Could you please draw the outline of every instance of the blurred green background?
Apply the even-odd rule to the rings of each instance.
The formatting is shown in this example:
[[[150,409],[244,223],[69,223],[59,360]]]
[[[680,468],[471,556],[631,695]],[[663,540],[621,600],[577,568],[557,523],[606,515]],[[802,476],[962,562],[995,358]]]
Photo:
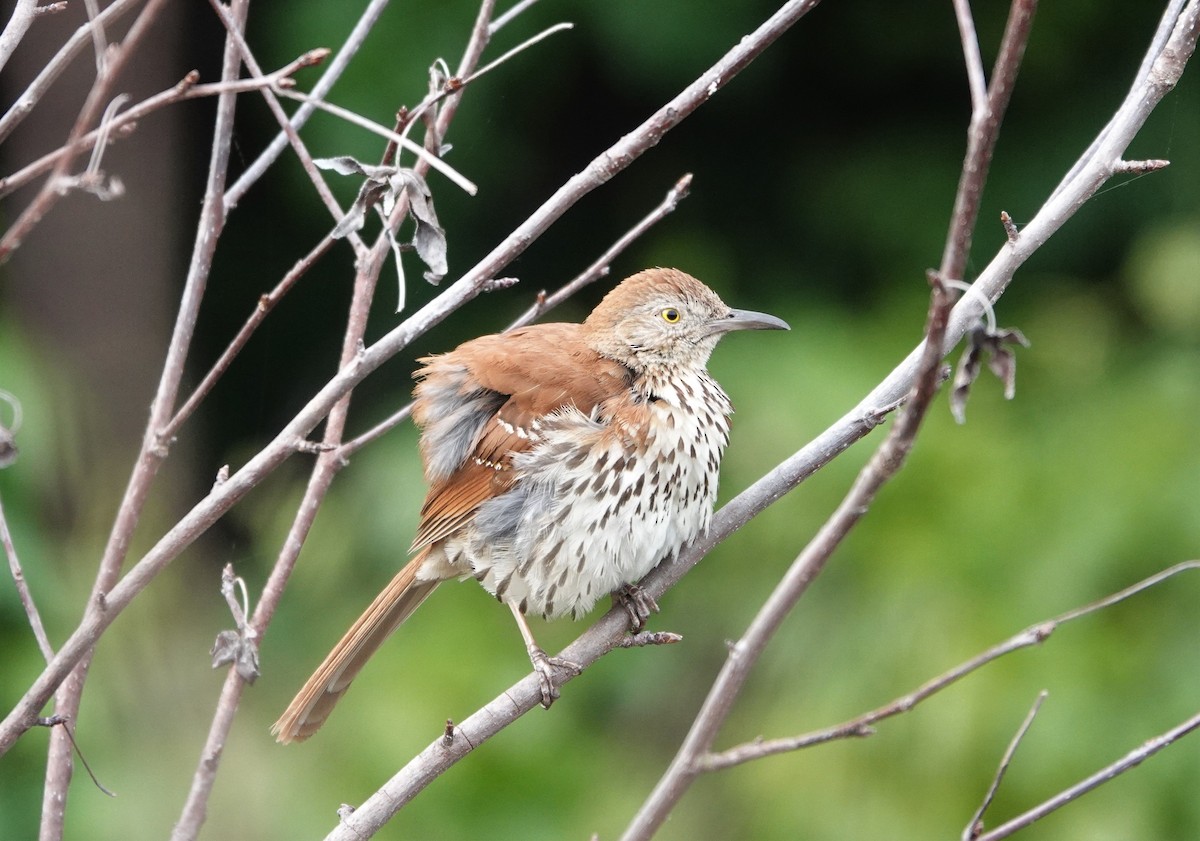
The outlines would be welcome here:
[[[998,308],[1001,325],[1019,327],[1033,344],[1019,353],[1017,400],[1005,403],[995,380],[980,380],[960,427],[939,400],[906,470],[889,486],[775,639],[718,742],[721,746],[825,726],[879,705],[1022,628],[1200,553],[1200,86],[1193,66],[1137,139],[1128,156],[1171,159],[1166,172],[1114,180],[1027,264]],[[407,400],[414,358],[497,328],[584,267],[690,171],[694,194],[614,265],[617,278],[648,265],[676,265],[704,279],[733,304],[780,314],[793,332],[727,339],[710,365],[738,407],[721,487],[726,500],[853,406],[919,339],[927,298],[924,269],[938,264],[970,115],[951,4],[827,1],[647,155],[581,203],[507,270],[522,283],[468,305],[356,391],[351,431],[364,430]],[[989,815],[993,825],[1069,785],[1196,711],[1200,698],[1199,577],[1192,573],[1062,629],[1041,649],[1011,655],[863,739],[766,760],[699,780],[658,837],[665,839],[956,838],[982,796],[1002,751],[1040,689],[1050,693]],[[213,105],[202,101],[149,121],[105,161],[129,183],[124,207],[163,203],[151,223],[113,224],[114,207],[71,196],[0,273],[0,384],[24,402],[20,462],[0,474],[0,498],[54,644],[75,626],[139,439],[194,231]],[[203,837],[214,839],[321,838],[342,802],[359,803],[422,747],[524,674],[528,665],[510,615],[473,584],[445,586],[378,655],[323,731],[305,745],[278,747],[266,730],[322,655],[404,559],[424,490],[411,426],[361,451],[326,501],[262,651],[263,678],[248,692],[224,754]],[[615,838],[667,765],[726,650],[866,460],[872,441],[851,450],[719,547],[668,596],[652,626],[684,635],[679,646],[614,653],[569,685],[551,712],[534,711],[434,783],[378,836],[384,839]],[[481,187],[472,199],[435,175],[430,181],[450,244],[451,279],[474,264],[562,182],[666,101],[775,9],[774,4],[545,0],[496,35],[490,57],[560,19],[576,24],[471,86],[449,136],[452,163]],[[177,819],[223,677],[208,668],[207,647],[232,622],[218,591],[220,567],[231,561],[257,594],[290,523],[309,463],[295,458],[182,557],[113,627],[97,650],[78,726],[79,741],[114,801],[77,773],[68,807],[68,839],[163,839]],[[1000,210],[1026,221],[1117,106],[1156,24],[1159,5],[1070,0],[1041,8],[995,158],[967,279],[1003,244]],[[242,465],[333,372],[353,270],[345,246],[323,261],[269,319],[199,416],[184,428],[135,539],[134,560],[204,493],[221,464]],[[286,157],[234,210],[219,250],[190,369],[195,383],[256,302],[332,225],[294,161]],[[1023,833],[1025,839],[1200,838],[1200,742],[1192,738]],[[458,61],[475,5],[394,2],[331,99],[382,122],[423,95],[432,60]],[[251,12],[250,41],[264,67],[279,66],[310,47],[341,45],[362,3],[259,3]],[[47,733],[33,730],[0,763],[0,839],[35,838]],[[193,65],[215,76],[222,34],[199,3],[161,25],[162,73],[136,72],[133,88],[164,89]],[[42,665],[11,583],[0,584],[0,705],[9,710]],[[321,115],[303,133],[313,154],[379,157],[378,139]],[[258,98],[240,103],[234,167],[252,159],[274,129]],[[1005,3],[976,4],[988,65],[1004,25]],[[378,294],[371,337],[397,323],[390,269]],[[585,627],[567,622],[534,627],[543,646],[556,651]],[[604,281],[554,315],[577,320],[611,284]],[[437,294],[410,263],[409,309]],[[174,154],[157,182],[140,155]],[[21,208],[20,195],[0,206],[8,223]],[[25,161],[3,146],[5,173]],[[334,177],[344,204],[357,185]],[[137,249],[110,239],[132,230]],[[5,79],[5,103],[21,88]]]

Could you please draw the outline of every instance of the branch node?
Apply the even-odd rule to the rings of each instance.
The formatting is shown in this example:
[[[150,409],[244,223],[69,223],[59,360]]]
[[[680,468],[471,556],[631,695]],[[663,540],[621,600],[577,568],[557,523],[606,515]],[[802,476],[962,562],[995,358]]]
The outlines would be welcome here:
[[[307,52],[299,58],[296,64],[300,67],[305,67],[317,65],[324,61],[332,52],[330,48],[320,47],[322,48],[316,48]]]
[[[212,489],[213,493],[217,490],[228,480],[230,473],[230,468],[228,464],[223,464],[217,472]]]
[[[446,720],[444,732],[441,741],[442,746],[448,748],[453,745],[456,731],[455,725],[452,719],[448,718]]]
[[[1123,160],[1119,160],[1113,165],[1113,174],[1129,173],[1141,175],[1163,169],[1170,165],[1170,161],[1162,159],[1148,159],[1131,161]]]
[[[198,84],[201,77],[198,70],[192,69],[179,81],[175,87],[175,93],[180,94],[185,93]]]
[[[683,637],[678,633],[662,631],[664,632],[640,632],[628,635],[622,638],[616,643],[616,647],[623,648],[643,647],[654,645],[665,645],[674,644],[682,641]]]
[[[319,455],[337,449],[336,445],[330,443],[313,441],[302,438],[297,440],[295,447],[295,451],[315,455]]]
[[[1000,219],[1005,231],[1009,245],[1015,245],[1019,238],[1019,232],[1016,224],[1011,217],[1006,211],[1001,211],[1000,215]]]
[[[36,6],[34,13],[37,16],[46,16],[58,13],[67,10],[68,4],[67,0],[60,0],[60,2],[55,2],[42,6]]]
[[[512,277],[505,277],[503,278],[494,278],[483,281],[480,285],[480,289],[481,293],[487,293],[511,288],[519,283],[519,279]]]
[[[253,684],[260,673],[255,629],[248,624],[247,617],[250,611],[248,594],[244,579],[235,575],[232,563],[223,568],[220,591],[226,600],[238,630],[226,630],[219,632],[210,651],[212,668],[216,669],[224,665],[234,665],[237,674],[249,684]],[[235,588],[240,589],[241,601],[236,598]]]

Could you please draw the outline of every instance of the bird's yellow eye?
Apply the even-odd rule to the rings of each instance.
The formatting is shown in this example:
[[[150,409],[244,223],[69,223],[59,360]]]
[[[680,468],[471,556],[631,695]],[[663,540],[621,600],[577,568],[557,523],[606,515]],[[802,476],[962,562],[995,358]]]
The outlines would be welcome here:
[[[680,321],[681,316],[678,310],[674,308],[666,308],[661,311],[660,315],[663,320],[670,324],[674,324]]]

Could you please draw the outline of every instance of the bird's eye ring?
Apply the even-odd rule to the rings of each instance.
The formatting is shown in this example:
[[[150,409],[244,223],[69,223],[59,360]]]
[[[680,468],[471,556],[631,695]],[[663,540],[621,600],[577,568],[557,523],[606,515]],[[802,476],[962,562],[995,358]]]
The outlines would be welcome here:
[[[660,316],[666,322],[670,324],[674,324],[679,322],[681,317],[680,312],[674,308],[666,308],[661,311]]]

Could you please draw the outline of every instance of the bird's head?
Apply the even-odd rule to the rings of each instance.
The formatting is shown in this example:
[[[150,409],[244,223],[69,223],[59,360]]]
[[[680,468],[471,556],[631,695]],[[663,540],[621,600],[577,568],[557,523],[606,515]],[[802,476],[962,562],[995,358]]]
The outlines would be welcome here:
[[[585,320],[590,342],[602,355],[617,360],[636,372],[671,366],[702,370],[719,339],[728,332],[747,329],[790,329],[782,319],[762,313],[730,308],[708,287],[693,277],[677,269],[653,268],[635,274],[623,281],[610,292]]]

